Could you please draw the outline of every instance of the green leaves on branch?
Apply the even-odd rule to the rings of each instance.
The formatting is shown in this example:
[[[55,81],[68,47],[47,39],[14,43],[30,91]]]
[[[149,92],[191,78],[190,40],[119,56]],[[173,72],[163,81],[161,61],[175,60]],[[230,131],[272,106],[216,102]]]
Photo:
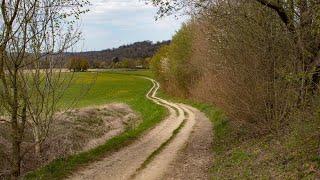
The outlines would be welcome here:
[[[165,84],[170,82],[170,87],[167,88],[175,89],[174,92],[178,92],[182,96],[186,96],[188,93],[188,85],[191,79],[192,74],[194,73],[193,69],[188,62],[191,57],[192,49],[192,38],[193,34],[192,30],[192,26],[187,25],[185,24],[174,36],[170,45],[162,47],[155,56],[151,59],[151,66],[158,80]]]

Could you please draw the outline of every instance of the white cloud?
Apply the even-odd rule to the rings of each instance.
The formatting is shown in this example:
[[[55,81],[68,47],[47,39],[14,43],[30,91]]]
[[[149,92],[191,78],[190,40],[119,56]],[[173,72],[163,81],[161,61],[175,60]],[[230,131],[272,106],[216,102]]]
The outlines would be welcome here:
[[[93,0],[91,3],[93,4],[93,8],[91,10],[92,13],[95,14],[104,13],[107,11],[129,11],[136,10],[153,9],[153,6],[147,4],[140,0]]]
[[[84,37],[86,38],[85,49],[104,49],[121,45],[121,43],[125,43],[142,40],[159,40],[170,39],[173,33],[179,28],[181,24],[187,17],[184,17],[177,19],[173,17],[168,17],[155,21],[155,17],[157,10],[155,7],[145,4],[144,0],[92,0],[89,13],[85,14],[82,19]]]

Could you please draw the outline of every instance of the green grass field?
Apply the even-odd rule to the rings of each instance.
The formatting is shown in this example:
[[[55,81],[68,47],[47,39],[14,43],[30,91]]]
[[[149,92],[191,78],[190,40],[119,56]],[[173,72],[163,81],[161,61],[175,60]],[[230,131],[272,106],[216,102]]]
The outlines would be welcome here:
[[[149,90],[152,86],[152,83],[147,80],[133,74],[118,73],[110,72],[105,72],[95,73],[87,72],[85,73],[76,73],[74,76],[73,82],[66,92],[62,100],[62,102],[66,104],[71,104],[76,98],[75,105],[77,107],[83,107],[95,105],[99,105],[114,102],[121,102],[129,104],[133,108],[139,108],[143,111],[148,110],[142,106],[151,107],[150,113],[153,109],[158,107],[144,97]]]
[[[76,97],[77,100],[76,107],[83,107],[99,105],[115,102],[125,103],[127,104],[140,115],[143,121],[139,126],[134,129],[130,129],[124,133],[111,139],[104,144],[92,150],[68,157],[57,159],[48,165],[28,174],[25,178],[28,179],[60,179],[65,177],[76,169],[93,161],[100,159],[107,153],[118,149],[138,138],[145,131],[153,127],[165,117],[166,113],[165,109],[149,100],[145,96],[146,94],[152,86],[152,83],[148,80],[142,78],[141,76],[147,76],[152,77],[152,74],[148,71],[133,71],[131,72],[103,72],[95,73],[91,72],[81,73],[76,73],[74,76],[74,81],[65,94],[62,99],[63,103],[68,104],[72,103]],[[84,95],[84,87],[90,87],[89,91]],[[92,83],[94,79],[94,85]]]

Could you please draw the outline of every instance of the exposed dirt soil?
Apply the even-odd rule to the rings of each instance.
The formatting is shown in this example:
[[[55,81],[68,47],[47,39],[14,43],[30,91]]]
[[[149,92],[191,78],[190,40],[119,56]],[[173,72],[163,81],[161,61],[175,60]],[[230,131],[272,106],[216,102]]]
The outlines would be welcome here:
[[[148,93],[146,97],[158,104],[166,107],[169,111],[169,116],[158,125],[146,133],[135,142],[123,148],[116,152],[109,155],[100,161],[91,164],[75,172],[69,179],[110,179],[112,180],[133,179],[208,179],[209,175],[209,169],[211,162],[211,150],[212,130],[210,122],[205,116],[195,109],[185,105],[173,103],[160,98],[156,97],[156,93],[159,88],[159,84],[150,78],[154,85]]]
[[[41,158],[37,158],[34,154],[33,148],[24,156],[23,173],[45,164],[57,158],[66,156],[83,151],[89,150],[102,144],[109,139],[120,134],[129,128],[133,128],[140,122],[140,118],[128,105],[119,103],[114,103],[101,106],[77,109],[62,113],[58,113],[54,116],[54,120],[49,132],[49,136],[42,145]],[[10,132],[3,132],[8,130],[7,124],[2,123],[0,126],[1,134],[0,132],[0,166],[0,178],[6,175],[6,172],[9,172],[9,165],[6,159],[1,157],[9,157],[5,155],[8,154],[10,149],[9,136],[4,136]],[[27,132],[30,141],[32,140],[32,136],[31,132]]]
[[[81,138],[77,142],[81,141],[81,146],[77,149],[81,151],[90,149],[105,142],[105,141],[113,136],[122,132],[127,128],[132,128],[139,122],[138,117],[128,105],[119,103],[114,103],[102,106],[85,108],[73,110],[59,115],[56,114],[54,127],[62,130],[65,129],[67,133],[62,133],[61,137],[62,136],[66,137],[69,135],[71,136],[76,134]],[[58,135],[59,132],[54,131],[50,134],[54,134]]]
[[[213,162],[212,145],[212,124],[207,118],[204,114],[196,109],[189,107],[190,110],[194,112],[196,120],[196,124],[195,124],[192,132],[185,146],[178,154],[177,158],[169,165],[169,169],[166,173],[161,179],[170,179],[174,180],[181,179],[210,179],[209,171],[211,167]]]

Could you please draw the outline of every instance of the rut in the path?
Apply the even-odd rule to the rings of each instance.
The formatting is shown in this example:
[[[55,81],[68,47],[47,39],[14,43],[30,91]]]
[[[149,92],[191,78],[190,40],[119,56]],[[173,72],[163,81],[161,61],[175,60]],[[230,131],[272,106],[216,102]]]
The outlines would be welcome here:
[[[196,117],[195,110],[185,105],[170,102],[155,96],[160,86],[156,81],[150,79],[154,85],[147,94],[147,98],[148,98],[156,103],[165,107],[169,110],[170,115],[157,126],[145,134],[133,143],[106,157],[100,161],[95,162],[76,172],[69,179],[93,179],[114,180],[137,179],[145,179],[149,180],[154,179],[161,179],[166,175],[166,179],[170,179],[170,174],[167,173],[173,170],[167,168],[170,167],[180,158],[179,154],[188,144],[188,140],[195,124],[196,124]],[[207,164],[204,168],[207,169]],[[207,175],[202,178],[207,178]],[[178,168],[176,171],[180,171]]]

